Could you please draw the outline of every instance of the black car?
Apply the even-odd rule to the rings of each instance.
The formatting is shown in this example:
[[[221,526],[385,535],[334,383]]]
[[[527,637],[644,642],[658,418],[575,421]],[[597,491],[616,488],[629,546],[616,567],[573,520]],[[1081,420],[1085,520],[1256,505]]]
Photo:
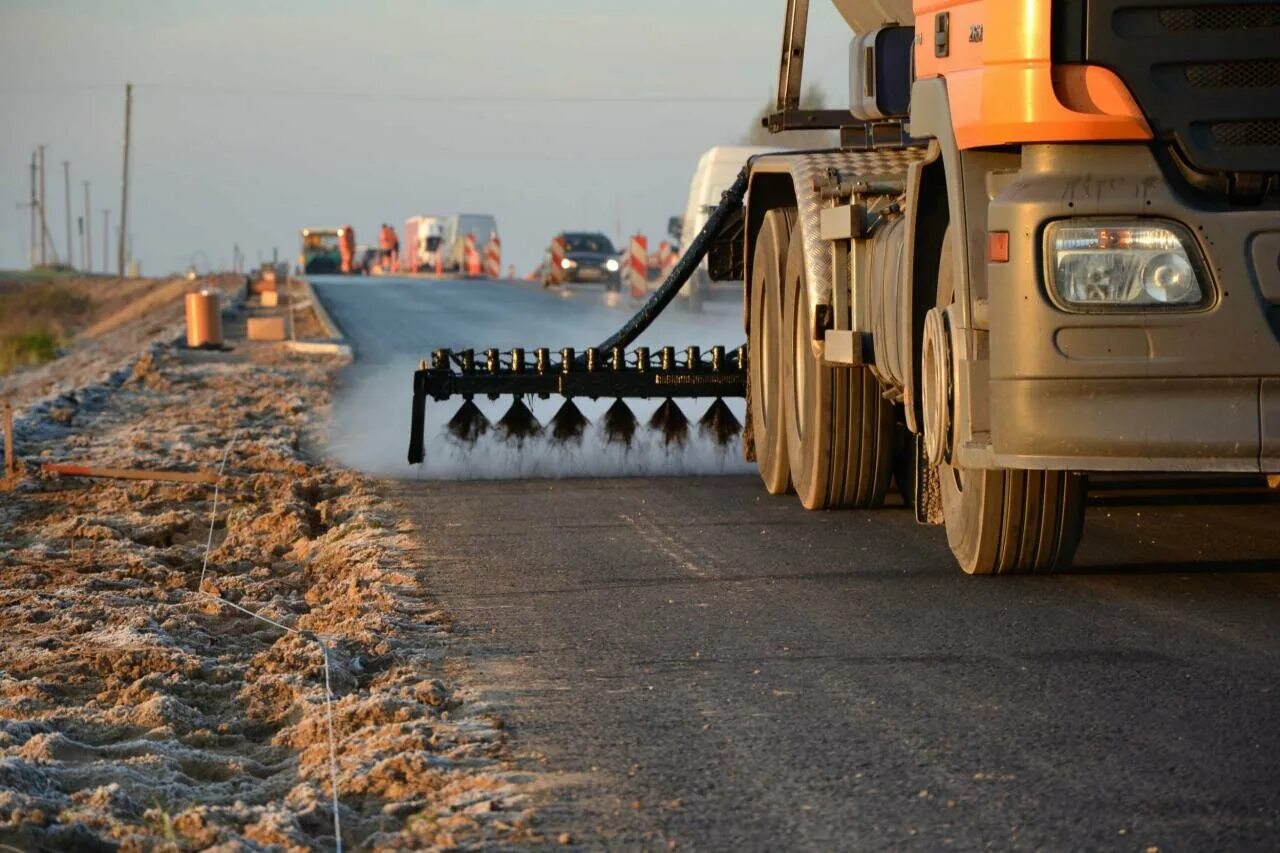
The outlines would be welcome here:
[[[567,282],[580,282],[603,283],[611,289],[617,289],[620,285],[620,274],[621,262],[616,249],[608,237],[601,233],[581,232],[564,232],[558,235],[564,239],[565,255],[561,265],[561,280]],[[550,257],[549,252],[543,269],[549,269]]]

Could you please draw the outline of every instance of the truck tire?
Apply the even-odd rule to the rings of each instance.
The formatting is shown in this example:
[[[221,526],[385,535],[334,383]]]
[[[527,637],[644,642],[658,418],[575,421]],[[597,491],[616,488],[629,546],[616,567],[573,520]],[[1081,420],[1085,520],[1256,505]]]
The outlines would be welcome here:
[[[1001,574],[1046,572],[1069,567],[1082,533],[1086,493],[1085,477],[1074,472],[1029,470],[964,468],[953,465],[953,413],[966,405],[953,399],[951,332],[940,311],[955,301],[953,252],[956,240],[953,227],[949,227],[943,241],[938,275],[937,308],[929,313],[922,350],[921,381],[925,443],[930,460],[935,462],[941,494],[942,512],[949,546],[964,572],[971,574]]]
[[[796,208],[781,208],[766,212],[754,248],[751,279],[751,305],[749,315],[749,395],[757,466],[766,490],[775,495],[788,492],[791,484],[782,390],[782,324],[783,286],[791,232],[796,219]]]
[[[803,241],[797,225],[791,234],[784,282],[783,369],[786,439],[793,486],[805,509],[864,508],[882,506],[892,475],[894,409],[883,397],[878,383],[867,368],[833,367],[820,362],[812,348],[813,313],[808,296]]]
[[[944,462],[939,471],[948,544],[963,570],[970,574],[1004,574],[1054,571],[1069,566],[1082,533],[1086,487],[1083,475],[1070,472],[1054,471],[961,469]]]

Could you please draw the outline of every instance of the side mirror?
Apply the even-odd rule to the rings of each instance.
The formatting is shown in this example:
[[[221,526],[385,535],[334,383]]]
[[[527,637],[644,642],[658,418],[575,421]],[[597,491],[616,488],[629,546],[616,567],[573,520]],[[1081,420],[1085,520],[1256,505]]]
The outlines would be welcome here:
[[[669,217],[667,232],[672,238],[678,242],[682,239],[683,223],[683,217],[677,216]]]

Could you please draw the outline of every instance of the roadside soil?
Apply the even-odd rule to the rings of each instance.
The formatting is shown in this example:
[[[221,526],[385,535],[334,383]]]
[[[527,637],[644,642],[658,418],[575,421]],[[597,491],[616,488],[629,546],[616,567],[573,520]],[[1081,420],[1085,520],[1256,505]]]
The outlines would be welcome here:
[[[151,314],[125,322],[155,326],[149,347],[90,382],[87,371],[111,366],[111,349],[47,365],[46,386],[24,381],[16,436],[26,475],[15,491],[0,498],[0,747],[0,842],[21,849],[146,850],[334,849],[331,772],[335,773],[344,846],[374,850],[494,847],[536,840],[526,778],[506,764],[503,723],[468,691],[465,675],[447,656],[451,618],[435,604],[412,557],[416,534],[364,478],[324,461],[312,448],[324,422],[340,358],[293,355],[280,347],[236,341],[232,352],[191,352],[165,342],[164,316]],[[218,471],[225,458],[226,472],[215,503],[214,487],[199,484],[76,479],[38,473],[40,462],[72,461],[110,467]]]
[[[0,393],[16,405],[91,382],[133,358],[152,340],[176,337],[182,330],[184,294],[202,287],[215,287],[228,299],[244,285],[242,276],[223,276],[195,281],[183,279],[119,279],[62,275],[0,274]]]

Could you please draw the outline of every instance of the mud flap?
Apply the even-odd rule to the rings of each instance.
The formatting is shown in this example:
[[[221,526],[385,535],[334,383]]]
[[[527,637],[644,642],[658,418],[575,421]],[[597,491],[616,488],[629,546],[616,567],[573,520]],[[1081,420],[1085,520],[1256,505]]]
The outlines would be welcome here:
[[[929,465],[924,449],[923,436],[919,434],[913,434],[909,452],[914,451],[914,465],[915,469],[913,506],[917,523],[927,525],[942,525],[944,520],[938,468]]]

